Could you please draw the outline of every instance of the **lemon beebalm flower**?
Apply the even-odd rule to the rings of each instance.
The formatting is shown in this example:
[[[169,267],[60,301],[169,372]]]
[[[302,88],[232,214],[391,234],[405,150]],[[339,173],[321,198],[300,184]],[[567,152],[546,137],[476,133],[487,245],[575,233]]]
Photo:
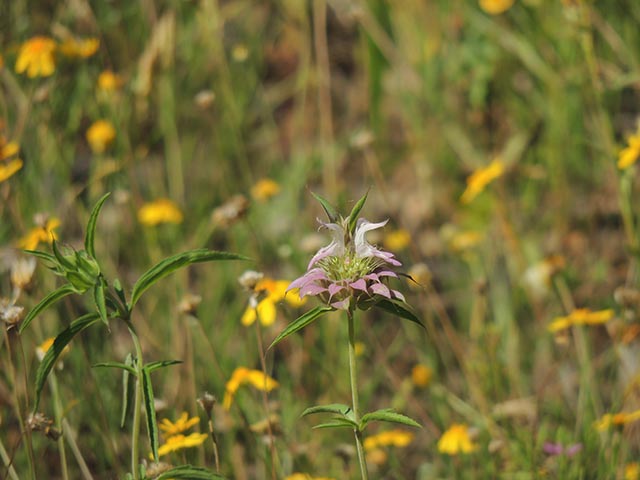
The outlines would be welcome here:
[[[249,384],[260,390],[268,392],[279,386],[278,382],[272,378],[264,374],[262,371],[250,369],[243,367],[237,367],[225,387],[225,393],[223,401],[223,406],[226,410],[230,409],[234,397],[239,387],[245,384]]]
[[[162,432],[167,436],[173,436],[182,433],[192,427],[199,423],[199,417],[195,417],[189,418],[188,413],[183,411],[181,415],[175,422],[170,421],[169,419],[165,418],[159,423],[159,427]]]
[[[627,169],[636,163],[636,162],[640,156],[640,134],[630,135],[627,139],[627,147],[621,150],[618,157],[617,167],[622,170]]]
[[[503,13],[511,8],[515,2],[515,0],[479,0],[480,7],[486,12],[492,15],[498,15]]]
[[[163,456],[174,451],[195,447],[203,444],[209,436],[203,432],[203,434],[197,433],[193,433],[187,436],[180,434],[169,437],[166,440],[158,449],[158,456]]]
[[[122,77],[110,70],[105,70],[98,75],[97,85],[99,90],[105,92],[112,92],[117,90],[124,84]]]
[[[505,169],[504,164],[500,159],[496,158],[487,166],[474,171],[466,180],[467,186],[460,199],[462,203],[466,204],[470,203],[473,199],[483,191],[487,185],[504,174]]]
[[[268,178],[265,178],[258,181],[251,189],[251,194],[254,199],[261,202],[265,202],[280,192],[280,185],[273,180]]]
[[[456,455],[459,453],[470,453],[476,450],[478,446],[472,442],[469,434],[469,430],[467,426],[463,424],[453,424],[450,428],[443,433],[438,442],[437,447],[439,452],[450,455]]]
[[[180,224],[183,220],[183,214],[176,204],[172,201],[166,198],[162,198],[151,202],[146,203],[138,210],[138,219],[144,226],[154,226],[165,223]]]
[[[116,136],[116,131],[113,125],[107,120],[100,119],[94,122],[89,128],[86,133],[86,138],[93,152],[99,154],[104,153],[113,142]]]
[[[51,76],[55,71],[55,64],[54,53],[56,49],[56,42],[51,38],[44,36],[37,36],[28,40],[21,45],[15,65],[15,71],[18,73],[26,73],[29,78],[34,78],[40,76],[44,77]]]
[[[569,315],[565,316],[556,317],[552,323],[548,325],[547,330],[553,333],[566,329],[574,325],[596,325],[606,323],[614,317],[614,311],[611,309],[596,311],[592,311],[586,308],[574,309]]]
[[[404,229],[396,229],[398,230],[393,230],[386,234],[383,240],[383,246],[387,249],[391,251],[400,251],[405,249],[409,246],[411,239],[410,233]]]
[[[50,243],[57,238],[54,230],[60,226],[60,219],[53,217],[45,221],[43,225],[32,228],[29,232],[18,241],[17,247],[26,250],[35,250],[40,243]]]
[[[68,37],[60,44],[59,49],[63,55],[73,58],[88,58],[94,55],[98,51],[100,44],[99,39],[92,37],[83,39],[79,39],[72,37]]]
[[[306,303],[306,299],[300,299],[299,295],[295,292],[287,292],[287,288],[290,282],[286,280],[274,280],[269,278],[265,278],[258,281],[253,290],[258,294],[265,294],[266,296],[260,300],[255,308],[249,304],[241,319],[241,323],[245,326],[251,326],[256,320],[257,316],[263,326],[270,326],[275,322],[277,313],[277,304],[284,300],[292,306],[298,308]]]

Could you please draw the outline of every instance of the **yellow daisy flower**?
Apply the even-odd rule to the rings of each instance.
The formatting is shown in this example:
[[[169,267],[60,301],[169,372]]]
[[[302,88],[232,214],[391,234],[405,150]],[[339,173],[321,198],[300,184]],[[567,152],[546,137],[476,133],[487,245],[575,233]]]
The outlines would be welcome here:
[[[568,328],[573,325],[594,325],[606,323],[614,317],[614,311],[611,309],[596,311],[594,312],[586,308],[582,308],[580,309],[576,309],[566,316],[556,317],[552,323],[547,326],[548,331],[554,333]]]
[[[263,292],[266,296],[259,301],[257,307],[248,306],[241,318],[241,323],[245,326],[250,326],[256,321],[256,311],[262,325],[269,326],[275,322],[276,318],[276,305],[283,300],[287,301],[291,306],[296,307],[302,306],[306,302],[306,298],[300,299],[296,291],[285,292],[290,282],[286,280],[274,280],[269,278],[265,278],[258,281],[254,289],[256,293]]]
[[[55,66],[54,53],[56,49],[56,45],[55,41],[48,37],[42,36],[37,36],[28,40],[21,45],[15,65],[15,71],[18,73],[26,73],[29,78],[33,78],[39,76],[47,77],[53,74],[55,70]]]
[[[516,0],[479,0],[480,7],[486,12],[492,15],[497,15],[503,13],[512,7]]]
[[[417,387],[422,388],[426,388],[430,383],[433,376],[433,371],[430,367],[423,364],[416,364],[412,369],[411,373],[412,383]]]
[[[92,151],[99,154],[104,153],[113,142],[116,136],[116,131],[112,123],[106,120],[96,120],[89,128],[86,133],[86,138]]]
[[[124,83],[122,77],[110,70],[105,70],[98,75],[97,85],[99,90],[105,92],[111,92],[116,90],[120,88]]]
[[[265,178],[258,181],[251,189],[251,194],[254,199],[258,201],[262,202],[266,201],[280,192],[280,185],[272,179]]]
[[[437,447],[439,452],[450,455],[455,455],[459,453],[469,453],[474,451],[479,447],[472,442],[469,434],[469,430],[467,426],[463,424],[453,424],[449,429],[444,432],[438,442]]]
[[[138,211],[138,219],[144,226],[155,226],[164,223],[171,223],[178,224],[183,221],[183,214],[174,202],[166,198],[162,198],[151,202],[145,203]]]
[[[411,241],[411,237],[408,231],[404,229],[400,229],[396,230],[393,230],[386,234],[383,240],[383,244],[386,249],[390,251],[398,251],[403,250],[408,247]]]
[[[84,39],[79,39],[72,37],[68,37],[63,40],[58,49],[66,56],[74,58],[87,58],[94,55],[98,51],[100,44],[99,39],[92,37]]]
[[[0,183],[8,179],[21,169],[23,165],[22,159],[17,158],[12,158],[19,152],[19,148],[17,143],[7,141],[4,137],[0,135]]]
[[[53,217],[46,220],[43,225],[32,228],[29,232],[18,241],[17,246],[18,248],[26,250],[35,250],[40,243],[51,243],[57,236],[54,231],[61,224],[59,218]]]
[[[158,448],[158,456],[164,456],[171,452],[187,448],[189,448],[201,445],[205,442],[208,436],[207,434],[193,433],[187,436],[180,434],[169,437],[166,439],[165,443]]]
[[[167,436],[173,436],[181,433],[198,424],[200,419],[196,417],[189,418],[187,412],[182,412],[181,416],[176,421],[175,423],[170,421],[169,419],[165,418],[159,423],[159,427],[162,432]]]
[[[637,462],[633,462],[626,465],[624,471],[624,480],[640,480],[640,464]]]
[[[605,414],[598,420],[594,424],[595,428],[599,431],[605,431],[614,426],[623,426],[627,424],[635,422],[640,420],[640,410],[636,410],[636,411],[628,413],[621,412],[616,414]]]
[[[385,431],[368,437],[364,439],[363,446],[366,451],[370,451],[382,447],[391,446],[400,447],[405,447],[410,444],[414,437],[413,433],[403,430],[395,429],[393,430]]]
[[[640,134],[633,134],[635,135],[630,135],[627,139],[628,146],[620,151],[618,158],[617,167],[622,170],[624,170],[630,167],[635,164],[637,160],[640,156]]]
[[[471,202],[477,195],[484,191],[485,187],[495,179],[503,175],[505,170],[504,163],[499,159],[495,159],[487,166],[479,169],[472,173],[467,179],[467,186],[460,199],[462,203],[467,204]]]
[[[230,409],[234,397],[239,387],[247,383],[260,390],[268,392],[279,386],[278,382],[272,378],[264,374],[262,371],[250,369],[243,367],[237,367],[225,387],[225,393],[223,401],[223,406],[226,410]]]

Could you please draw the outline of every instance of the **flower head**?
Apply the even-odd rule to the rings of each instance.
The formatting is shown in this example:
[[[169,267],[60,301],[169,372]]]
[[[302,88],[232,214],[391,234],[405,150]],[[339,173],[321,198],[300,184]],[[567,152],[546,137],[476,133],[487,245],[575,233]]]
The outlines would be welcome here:
[[[82,39],[80,39],[70,36],[60,44],[59,50],[65,55],[72,58],[87,58],[93,55],[98,51],[100,44],[99,39],[93,37]]]
[[[97,84],[100,91],[106,92],[110,92],[118,90],[123,84],[123,80],[121,76],[117,74],[110,70],[104,70],[98,77]]]
[[[548,330],[553,333],[566,329],[574,325],[596,325],[605,323],[612,319],[614,315],[614,311],[610,309],[597,311],[592,311],[586,308],[574,309],[568,316],[556,317],[552,323],[547,326]]]
[[[146,203],[138,210],[138,219],[144,226],[155,226],[164,223],[171,223],[178,224],[182,222],[183,218],[183,214],[175,203],[168,199],[162,198],[152,202]]]
[[[279,386],[277,381],[261,372],[263,371],[250,369],[243,367],[238,367],[233,373],[225,387],[225,393],[223,401],[223,407],[227,410],[229,410],[233,401],[235,394],[241,385],[248,383],[260,390],[268,392]]]
[[[305,299],[301,299],[293,293],[287,295],[287,287],[290,282],[286,280],[276,280],[269,278],[260,278],[253,287],[252,295],[256,297],[263,296],[261,300],[256,299],[250,302],[241,319],[241,323],[245,326],[251,326],[258,317],[261,324],[265,326],[270,326],[276,321],[276,305],[280,302],[284,300],[294,307],[298,307],[305,303]],[[256,305],[253,301],[257,301]]]
[[[566,446],[561,443],[545,442],[543,446],[543,450],[547,455],[552,456],[559,456],[563,455],[567,457],[571,457],[575,455],[582,450],[583,446],[581,443],[578,443]]]
[[[619,169],[623,170],[627,169],[636,163],[637,160],[640,156],[640,133],[635,134],[631,135],[627,138],[627,146],[619,152],[617,166]]]
[[[15,157],[18,154],[19,148],[17,143],[8,141],[0,134],[0,182],[7,180],[22,168],[23,164],[22,160]]]
[[[160,429],[165,435],[170,436],[176,435],[182,433],[190,428],[195,425],[199,424],[199,417],[195,417],[189,418],[187,412],[182,412],[181,416],[174,422],[170,421],[169,419],[165,418],[160,422],[159,427]]]
[[[469,453],[474,451],[479,447],[473,443],[470,436],[468,427],[463,424],[453,424],[450,428],[443,433],[437,444],[438,451],[450,455],[455,455],[459,453]]]
[[[272,179],[267,178],[263,178],[256,183],[251,189],[251,194],[253,198],[260,202],[264,202],[276,195],[280,192],[280,185]]]
[[[467,179],[467,186],[460,199],[462,203],[466,204],[471,202],[474,198],[484,190],[487,185],[497,178],[503,175],[504,171],[504,163],[499,159],[495,159],[487,166],[479,169],[473,172]]]
[[[420,388],[424,388],[428,386],[433,376],[433,369],[426,365],[422,364],[416,364],[412,369],[411,374],[412,382],[416,387]]]
[[[390,268],[402,265],[392,253],[381,250],[367,242],[366,237],[367,232],[383,227],[387,222],[372,223],[363,218],[355,219],[364,202],[365,196],[358,203],[348,218],[341,218],[331,212],[329,224],[318,220],[322,227],[330,231],[332,238],[331,242],[316,253],[309,262],[306,273],[289,285],[288,290],[299,288],[300,298],[310,295],[317,295],[332,307],[345,310],[368,301],[374,301],[383,298],[404,301],[404,296],[398,291],[390,289],[386,284],[387,278],[397,278],[397,274]]]
[[[479,0],[480,7],[486,12],[492,15],[497,15],[503,13],[512,7],[516,0]]]
[[[406,447],[413,440],[414,434],[404,430],[395,429],[393,430],[385,431],[365,438],[363,444],[364,449],[368,451],[381,447],[391,446],[400,447]]]
[[[50,38],[43,36],[37,36],[28,40],[21,45],[15,67],[16,73],[23,73],[26,71],[28,77],[33,78],[39,76],[47,77],[53,74],[55,70],[55,65],[54,54],[56,47],[55,41]]]
[[[89,127],[86,133],[86,138],[92,151],[99,154],[104,153],[115,139],[116,135],[116,131],[113,125],[108,120],[98,120]]]
[[[208,436],[207,434],[193,433],[187,436],[180,434],[174,435],[167,438],[164,444],[161,445],[158,449],[158,456],[163,456],[171,452],[187,448],[198,446],[204,443]]]
[[[636,422],[636,421],[640,420],[640,410],[638,410],[628,413],[622,412],[615,414],[608,413],[602,416],[599,420],[595,422],[594,427],[599,431],[605,431],[614,426],[622,427],[627,424]]]
[[[24,236],[19,240],[17,246],[22,249],[27,250],[35,250],[40,243],[52,243],[52,241],[58,239],[54,231],[56,228],[60,226],[60,220],[55,217],[45,219],[40,225],[33,228]]]

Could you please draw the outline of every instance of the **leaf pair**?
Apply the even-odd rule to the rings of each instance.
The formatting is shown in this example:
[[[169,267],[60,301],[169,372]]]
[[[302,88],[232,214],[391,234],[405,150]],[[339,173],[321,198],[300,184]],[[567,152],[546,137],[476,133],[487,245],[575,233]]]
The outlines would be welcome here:
[[[348,228],[350,234],[354,234],[358,216],[366,201],[368,194],[368,190],[364,196],[359,199],[354,206],[351,211],[348,218]],[[326,199],[315,193],[311,192],[314,197],[321,204],[331,223],[337,223],[341,217],[336,210]]]
[[[396,412],[392,409],[387,408],[364,414],[361,419],[357,423],[352,409],[348,406],[343,404],[329,404],[327,405],[309,407],[303,412],[301,416],[322,413],[331,413],[338,416],[333,417],[331,422],[322,423],[313,427],[314,429],[327,428],[342,428],[347,427],[352,428],[358,432],[363,432],[369,423],[375,421],[379,421],[402,424],[414,427],[421,428],[421,425],[409,417]]]

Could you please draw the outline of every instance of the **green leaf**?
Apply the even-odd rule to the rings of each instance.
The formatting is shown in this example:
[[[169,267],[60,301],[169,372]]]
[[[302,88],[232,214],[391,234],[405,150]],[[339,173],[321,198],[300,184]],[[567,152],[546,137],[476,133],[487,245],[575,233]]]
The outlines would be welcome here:
[[[163,360],[165,361],[160,361],[152,362],[146,365],[145,369],[150,373],[160,368],[164,367],[183,363],[182,361],[178,360]]]
[[[135,377],[137,373],[135,369],[135,361],[131,353],[128,353],[125,359],[125,366],[127,367],[122,373],[122,400],[120,424],[120,428],[124,428],[127,419],[134,403],[135,385]]]
[[[77,269],[77,266],[65,257],[59,250],[57,246],[58,242],[54,239],[52,242],[52,247],[55,257],[60,265],[66,270],[71,270],[73,271]]]
[[[302,412],[301,417],[313,414],[322,413],[330,413],[337,414],[342,416],[346,416],[350,413],[352,413],[352,409],[348,405],[336,403],[332,404],[313,406],[306,409]]]
[[[20,333],[22,333],[36,316],[62,298],[76,292],[75,288],[71,284],[66,284],[50,293],[42,300],[28,313],[20,327]]]
[[[129,308],[131,310],[145,291],[156,282],[178,269],[194,263],[228,260],[248,260],[248,258],[241,255],[225,252],[221,252],[205,249],[198,249],[181,253],[167,258],[163,260],[143,274],[136,282],[133,287],[131,300]]]
[[[308,325],[325,313],[335,310],[331,307],[323,306],[318,306],[302,315],[286,327],[274,340],[268,348],[269,350],[285,338]]]
[[[106,305],[105,294],[104,288],[105,288],[104,282],[101,275],[94,287],[94,299],[96,306],[98,312],[102,321],[106,325],[108,325],[108,318]]]
[[[374,306],[400,317],[418,324],[423,328],[425,328],[421,321],[420,321],[412,307],[405,302],[395,299],[382,299],[375,304]]]
[[[331,223],[336,223],[339,219],[339,214],[335,209],[329,202],[319,195],[313,192],[311,192],[315,199],[320,203],[328,217]]]
[[[155,480],[183,479],[192,480],[211,480],[224,479],[225,477],[200,467],[196,467],[189,465],[182,465],[163,472],[163,473],[156,477]]]
[[[134,367],[128,364],[119,362],[100,362],[92,365],[92,368],[116,368],[121,369],[135,375],[136,371]]]
[[[369,422],[376,421],[380,421],[393,423],[397,423],[419,428],[423,427],[414,420],[407,416],[396,412],[392,409],[382,409],[374,412],[368,413],[361,418],[360,429],[363,430]]]
[[[106,193],[106,194],[102,196],[92,209],[87,225],[84,244],[86,252],[93,258],[96,258],[94,245],[95,233],[96,225],[98,216],[103,205],[107,198],[109,197],[110,193]]]
[[[56,265],[58,264],[57,260],[55,256],[46,252],[41,251],[37,250],[24,250],[24,252],[43,260],[48,261]]]
[[[349,231],[352,235],[355,231],[358,216],[366,201],[368,194],[368,190],[364,196],[360,198],[353,208],[348,218],[348,225]]]
[[[319,424],[312,427],[312,429],[317,429],[338,428],[353,428],[357,429],[358,427],[357,423],[348,420],[343,418],[336,418],[329,422]]]
[[[94,323],[99,319],[99,315],[95,312],[90,313],[82,316],[72,322],[67,328],[57,335],[52,345],[45,354],[38,368],[36,375],[36,397],[34,411],[37,411],[39,404],[41,392],[47,379],[48,375],[66,346],[76,335]]]
[[[119,279],[117,277],[113,282],[113,287],[116,293],[123,304],[123,305],[127,305],[126,296],[123,288]]]
[[[143,367],[142,372],[143,396],[146,414],[147,424],[147,429],[151,448],[154,461],[158,461],[158,448],[159,444],[158,435],[158,429],[155,410],[153,390],[149,372],[146,367]]]

